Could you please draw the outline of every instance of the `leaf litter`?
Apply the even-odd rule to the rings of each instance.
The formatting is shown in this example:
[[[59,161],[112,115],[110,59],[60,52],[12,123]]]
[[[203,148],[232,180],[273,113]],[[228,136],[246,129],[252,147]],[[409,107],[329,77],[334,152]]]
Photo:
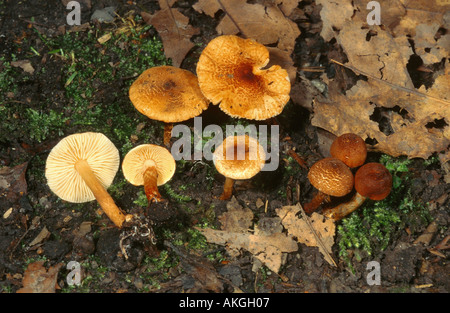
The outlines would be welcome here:
[[[448,27],[442,6],[421,1],[404,5],[402,1],[389,2],[381,0],[381,7],[390,8],[383,12],[384,27],[368,26],[364,19],[367,14],[364,1],[344,1],[316,0],[322,7],[321,15],[323,20],[322,37],[328,42],[334,38],[343,51],[343,62],[331,60],[338,67],[345,68],[362,77],[349,90],[343,90],[338,80],[323,75],[322,79],[328,86],[328,100],[319,93],[311,97],[312,125],[325,129],[335,135],[351,131],[376,142],[374,149],[394,156],[405,155],[411,158],[416,157],[427,158],[435,152],[446,151],[441,159],[442,164],[449,161],[450,116],[448,48],[449,34],[440,34],[439,29]],[[317,247],[329,264],[336,266],[331,250],[334,243],[335,225],[316,212],[307,217],[300,206],[283,206],[275,211],[278,216],[256,220],[252,210],[240,206],[234,198],[227,206],[227,211],[218,218],[222,229],[198,228],[210,242],[225,246],[230,256],[238,256],[244,249],[273,271],[278,273],[283,264],[285,253],[298,251],[298,244]],[[293,92],[299,89],[302,78],[297,76],[297,69],[291,57],[297,40],[301,32],[296,24],[289,18],[300,1],[260,0],[249,2],[242,0],[199,0],[193,7],[196,11],[215,18],[219,10],[223,11],[216,30],[218,34],[238,34],[243,37],[252,38],[268,46],[271,53],[271,61],[288,69],[293,86]],[[159,1],[160,9],[153,14],[140,12],[145,22],[155,27],[162,39],[166,57],[172,59],[173,65],[180,66],[186,56],[195,45],[191,40],[200,30],[189,24],[189,18],[181,13],[174,5],[177,0]],[[42,262],[30,264],[25,273],[23,284],[26,291],[55,292],[54,282],[59,266],[44,269]],[[223,288],[213,268],[203,269],[203,260],[185,261],[183,267],[186,272],[207,286],[208,291],[220,292]],[[419,56],[434,78],[431,86],[416,86],[407,67],[412,55]],[[386,110],[390,128],[389,132],[383,131],[373,117],[381,109]],[[294,102],[305,101],[296,95],[291,95]],[[27,63],[16,64],[28,72]],[[175,251],[181,258],[183,252]],[[430,39],[429,33],[437,33]],[[4,174],[3,179],[11,177]]]
[[[315,101],[312,125],[322,128],[336,135],[351,132],[358,134],[364,139],[374,140],[373,149],[394,156],[406,155],[410,158],[429,158],[432,154],[448,151],[450,144],[450,85],[448,57],[448,47],[449,34],[439,35],[438,30],[442,27],[448,27],[444,15],[446,7],[434,5],[431,11],[420,5],[426,2],[421,1],[403,6],[399,9],[408,20],[400,20],[392,13],[388,25],[383,26],[367,26],[365,3],[348,1],[337,2],[325,0],[318,2],[324,7],[321,13],[324,23],[322,35],[327,40],[335,38],[349,62],[334,62],[339,65],[367,78],[359,80],[349,90],[342,90],[335,79],[329,79],[323,74],[323,79],[328,85],[329,98]],[[428,68],[432,73],[433,82],[431,86],[417,85],[412,78],[410,64],[412,56],[420,57],[423,68]],[[382,116],[387,118],[388,129],[382,130],[378,121],[373,117],[379,112],[388,112]],[[380,1],[382,7],[391,7],[391,2]],[[340,12],[344,18],[337,17],[334,12]],[[424,16],[412,14],[419,10]],[[436,33],[434,38],[429,36]]]
[[[241,249],[250,252],[256,260],[262,263],[275,273],[279,272],[284,262],[284,254],[286,253],[298,251],[298,243],[313,247],[317,247],[329,264],[337,266],[332,256],[332,247],[334,243],[335,227],[334,222],[317,213],[313,213],[311,217],[307,216],[299,204],[295,206],[284,206],[276,211],[278,216],[259,219],[257,224],[253,225],[253,229],[249,228],[253,218],[250,209],[242,207],[234,197],[227,205],[228,211],[219,217],[222,226],[220,230],[209,228],[197,228],[206,238],[208,242],[225,246],[229,255],[233,257],[239,256]],[[254,269],[259,267],[257,263]],[[287,233],[283,230],[287,228]]]

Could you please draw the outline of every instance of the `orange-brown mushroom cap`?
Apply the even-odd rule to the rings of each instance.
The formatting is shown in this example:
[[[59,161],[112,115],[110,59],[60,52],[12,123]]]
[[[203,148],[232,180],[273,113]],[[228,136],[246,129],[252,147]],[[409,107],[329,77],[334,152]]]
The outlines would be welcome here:
[[[358,167],[364,164],[367,156],[367,149],[366,144],[363,139],[359,136],[353,133],[348,133],[341,135],[334,140],[330,148],[330,155],[342,161],[351,168]]]
[[[332,196],[341,197],[346,195],[351,192],[353,188],[354,178],[352,173],[348,166],[344,164],[341,160],[334,158],[325,158],[318,161],[312,165],[308,173],[308,178],[313,186],[325,194]]]
[[[373,163],[368,163],[359,168],[355,175],[355,188],[358,193],[367,198],[374,200],[382,200],[386,198],[390,193],[392,188],[392,176],[385,166],[380,163],[372,162]]]
[[[157,145],[149,144],[143,144],[132,149],[126,154],[122,163],[122,170],[125,178],[132,184],[136,186],[144,185],[144,173],[148,165],[155,166],[157,173],[157,185],[159,186],[164,184],[172,178],[175,172],[176,166],[175,160],[169,151],[165,148]]]
[[[203,95],[199,87],[197,77],[189,71],[171,66],[158,66],[146,70],[134,81],[129,90],[129,96],[131,101],[137,110],[151,119],[157,120],[168,123],[174,123],[184,121],[199,115],[208,107],[209,102]]]
[[[201,54],[197,66],[197,74],[200,87],[204,95],[215,105],[219,104],[220,109],[232,117],[260,120],[264,120],[280,114],[290,98],[289,94],[291,87],[287,71],[276,64],[267,69],[262,69],[269,63],[269,50],[264,46],[251,39],[245,39],[232,35],[222,35],[210,41]]]
[[[265,162],[265,155],[264,148],[259,144],[257,140],[247,135],[241,136],[232,136],[226,137],[220,146],[215,151],[213,155],[213,160],[217,170],[220,173],[226,177],[237,180],[248,179],[259,173],[264,166]]]

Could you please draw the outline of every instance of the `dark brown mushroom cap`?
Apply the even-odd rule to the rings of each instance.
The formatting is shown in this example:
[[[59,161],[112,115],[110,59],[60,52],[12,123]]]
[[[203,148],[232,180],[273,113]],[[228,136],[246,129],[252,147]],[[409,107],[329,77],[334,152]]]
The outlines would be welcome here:
[[[215,105],[219,104],[220,109],[232,117],[256,120],[264,120],[280,114],[290,98],[290,90],[291,86],[287,71],[278,65],[274,65],[267,69],[263,69],[269,63],[269,51],[265,46],[251,39],[244,39],[234,35],[224,35],[211,40],[200,55],[196,70],[200,87],[204,95]]]
[[[366,144],[360,136],[353,133],[346,133],[336,138],[333,142],[330,148],[330,155],[342,161],[351,168],[357,167],[363,165],[366,159],[367,155],[367,149]]]
[[[203,95],[199,87],[197,77],[189,71],[171,66],[157,66],[146,70],[134,81],[129,90],[129,96],[131,101],[137,110],[141,113],[152,119],[168,123],[174,123],[184,121],[199,115],[208,107],[209,102]]]
[[[392,176],[385,166],[379,163],[374,162],[368,163],[359,168],[355,175],[355,188],[358,193],[365,197],[369,198],[373,200],[382,200],[386,198],[390,193],[392,188]]]
[[[344,164],[341,160],[334,158],[324,158],[312,165],[308,173],[308,178],[311,184],[320,191],[328,195],[333,196],[340,197],[344,196],[352,191],[354,182],[352,173],[348,166]]]

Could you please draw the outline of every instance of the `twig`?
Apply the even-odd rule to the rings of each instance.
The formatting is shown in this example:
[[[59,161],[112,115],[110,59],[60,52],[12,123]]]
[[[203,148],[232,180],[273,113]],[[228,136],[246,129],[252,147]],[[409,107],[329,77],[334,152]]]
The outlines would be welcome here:
[[[306,167],[306,162],[293,150],[292,149],[288,151],[288,154],[293,158],[294,158],[297,163],[302,167],[306,169],[308,169],[307,165]]]
[[[389,82],[378,78],[370,74],[357,69],[352,66],[348,65],[346,65],[333,59],[330,59],[331,62],[339,65],[351,70],[356,73],[366,76],[370,78],[386,84],[392,87],[408,93],[414,94],[415,95],[421,97],[429,98],[434,100],[440,102],[450,105],[450,101],[449,101],[432,96],[423,93],[415,90],[400,86]]]

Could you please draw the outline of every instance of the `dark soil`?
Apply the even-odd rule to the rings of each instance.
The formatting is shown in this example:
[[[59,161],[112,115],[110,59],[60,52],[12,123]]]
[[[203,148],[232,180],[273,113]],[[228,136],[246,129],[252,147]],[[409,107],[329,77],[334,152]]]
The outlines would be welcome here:
[[[414,228],[409,225],[402,225],[391,239],[387,248],[370,256],[360,251],[350,251],[351,269],[346,261],[337,256],[338,246],[333,247],[338,265],[334,267],[325,262],[317,248],[300,245],[298,252],[287,254],[285,264],[279,274],[264,270],[253,271],[253,258],[248,252],[243,251],[239,257],[212,262],[207,256],[218,252],[227,257],[224,247],[217,246],[215,251],[196,252],[186,243],[193,239],[191,233],[183,233],[209,216],[218,216],[226,211],[227,202],[219,200],[224,181],[222,175],[214,174],[211,191],[205,187],[210,180],[212,164],[208,162],[188,162],[179,168],[170,183],[172,190],[180,191],[179,186],[190,185],[182,194],[192,201],[171,201],[159,207],[143,208],[132,204],[136,198],[137,188],[130,185],[123,186],[121,197],[115,199],[120,207],[143,213],[152,218],[156,241],[155,245],[145,241],[128,240],[128,259],[121,253],[120,240],[123,235],[104,215],[98,217],[95,203],[71,206],[57,199],[38,175],[43,172],[43,162],[53,146],[64,136],[84,129],[75,125],[67,125],[62,136],[57,134],[40,142],[33,140],[18,128],[0,141],[0,166],[13,166],[26,163],[26,193],[10,197],[0,196],[0,292],[15,292],[22,287],[22,280],[27,264],[35,260],[45,260],[48,267],[74,260],[92,266],[83,269],[84,277],[91,277],[92,283],[85,283],[83,292],[205,292],[231,292],[238,288],[245,292],[294,293],[313,292],[388,292],[447,293],[450,289],[448,250],[435,248],[448,236],[450,189],[444,178],[446,174],[438,161],[428,165],[422,160],[413,160],[409,165],[409,184],[412,200],[428,205],[430,219]],[[42,74],[22,82],[12,100],[20,108],[39,108],[43,99],[52,99],[55,110],[71,104],[65,95],[61,72],[62,61],[55,58],[45,60],[43,54],[30,56],[30,47],[38,48],[44,46],[35,29],[51,38],[64,32],[67,11],[61,1],[7,0],[0,7],[0,55],[10,61],[13,54],[19,59],[30,58]],[[240,204],[251,209],[257,219],[276,216],[275,208],[311,200],[315,192],[306,178],[307,170],[295,162],[287,163],[288,151],[294,149],[308,167],[325,155],[328,143],[321,131],[310,125],[310,112],[307,107],[289,103],[284,113],[271,122],[280,124],[280,167],[275,172],[262,172],[249,182],[242,182],[236,185],[234,195]],[[301,8],[306,15],[297,21],[302,31],[293,58],[296,66],[322,66],[328,75],[334,75],[336,69],[327,62],[329,53],[340,53],[335,42],[327,43],[320,38],[320,8],[310,1],[302,1]],[[186,58],[181,67],[193,71],[198,57],[206,43],[216,36],[215,26],[218,22],[191,9],[192,1],[178,1],[176,5],[201,32],[192,39],[198,44]],[[82,2],[82,24],[88,22],[95,9],[115,5],[120,16],[132,10],[152,13],[159,8],[156,1],[141,1],[93,0]],[[212,105],[203,115],[203,126],[210,124],[224,124],[231,119]],[[145,262],[146,256],[158,257],[166,251],[171,260],[177,260],[176,264],[155,269],[148,274],[149,263]],[[381,285],[369,285],[366,278],[370,271],[366,267],[369,261],[378,261],[381,265]],[[438,227],[427,244],[413,243],[425,230],[432,219]],[[58,292],[81,292],[67,287],[66,278],[69,271],[63,266],[58,275]],[[103,90],[97,100],[106,102],[115,101],[110,92],[122,86],[118,83],[107,86],[112,90]],[[165,237],[167,231],[177,235],[185,244],[176,246]],[[50,234],[34,246],[29,245],[46,227]],[[307,80],[318,79],[322,73],[304,71],[300,75]],[[377,162],[381,154],[370,152],[367,160]],[[23,114],[17,113],[17,123],[27,123]],[[148,286],[150,278],[159,282],[159,287]],[[258,200],[267,201],[267,207],[257,205]],[[130,103],[129,114],[138,115]],[[99,23],[94,26],[102,29],[108,26]],[[162,195],[173,200],[163,189]],[[103,270],[101,278],[94,273]],[[81,232],[81,225],[90,226]],[[154,142],[162,142],[160,136]],[[152,36],[159,35],[153,30]],[[10,215],[4,216],[12,208]]]

